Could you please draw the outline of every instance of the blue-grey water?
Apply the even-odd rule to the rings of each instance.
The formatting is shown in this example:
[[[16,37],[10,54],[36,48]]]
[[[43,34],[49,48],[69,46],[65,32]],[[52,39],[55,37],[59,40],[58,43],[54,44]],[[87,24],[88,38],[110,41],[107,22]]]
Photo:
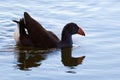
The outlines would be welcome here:
[[[119,80],[120,78],[120,23],[120,1],[118,0],[0,0],[0,80]],[[85,60],[84,58],[81,64],[74,66],[70,65],[70,61],[65,60],[64,62],[61,51],[62,50],[58,50],[46,51],[46,52],[38,50],[21,50],[17,49],[13,36],[14,30],[16,26],[12,21],[13,20],[18,20],[23,17],[23,12],[28,12],[31,16],[42,24],[47,30],[51,30],[52,31],[60,38],[61,38],[61,32],[65,24],[69,23],[70,22],[74,22],[78,24],[85,31],[86,35],[87,36],[83,37],[78,35],[73,35],[73,40],[74,46],[72,50],[72,57],[75,58],[85,56]]]

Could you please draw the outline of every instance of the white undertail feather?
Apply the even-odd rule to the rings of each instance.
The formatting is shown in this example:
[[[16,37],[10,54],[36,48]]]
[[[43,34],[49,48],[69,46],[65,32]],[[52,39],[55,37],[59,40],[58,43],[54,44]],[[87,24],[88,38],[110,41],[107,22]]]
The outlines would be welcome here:
[[[19,24],[17,24],[17,28],[16,26],[14,33],[14,38],[17,44],[19,41],[20,34],[19,31]]]

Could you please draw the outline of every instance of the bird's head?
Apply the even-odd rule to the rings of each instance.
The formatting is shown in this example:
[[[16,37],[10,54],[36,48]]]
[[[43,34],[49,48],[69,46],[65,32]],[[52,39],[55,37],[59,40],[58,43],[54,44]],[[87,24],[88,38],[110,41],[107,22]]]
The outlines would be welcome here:
[[[69,23],[66,25],[65,26],[63,29],[63,34],[66,33],[73,35],[74,34],[78,34],[84,36],[85,36],[85,33],[84,32],[77,24],[73,23]]]

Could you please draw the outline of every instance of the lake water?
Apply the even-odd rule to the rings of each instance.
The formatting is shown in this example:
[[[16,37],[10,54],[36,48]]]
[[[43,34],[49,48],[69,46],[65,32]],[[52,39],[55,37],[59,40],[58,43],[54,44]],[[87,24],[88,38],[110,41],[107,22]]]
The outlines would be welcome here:
[[[118,0],[89,0],[91,1],[85,0],[59,0],[61,1],[55,0],[23,0],[25,1],[19,0],[1,0],[0,3],[0,80],[119,80],[120,78],[120,27],[120,1]],[[51,30],[52,31],[60,38],[61,36],[61,32],[65,24],[69,23],[70,22],[74,22],[78,24],[85,31],[86,35],[87,36],[83,37],[78,35],[73,35],[73,40],[74,46],[72,49],[44,51],[38,50],[20,50],[15,46],[15,42],[13,38],[13,36],[14,30],[16,26],[12,21],[13,19],[18,20],[22,17],[23,17],[23,12],[28,12],[31,16],[42,24],[47,30]],[[77,61],[78,59],[83,61],[79,64],[77,64],[77,62],[73,64],[71,63],[75,62],[75,58]],[[69,52],[73,53],[68,57],[65,53],[69,53]],[[82,57],[86,57],[83,60]]]

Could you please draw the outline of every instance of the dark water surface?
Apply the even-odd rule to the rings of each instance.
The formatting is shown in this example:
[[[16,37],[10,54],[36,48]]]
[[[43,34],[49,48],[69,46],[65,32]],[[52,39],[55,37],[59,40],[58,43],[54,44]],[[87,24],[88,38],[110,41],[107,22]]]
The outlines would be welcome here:
[[[119,80],[120,78],[120,22],[120,1],[118,0],[93,0],[89,1],[83,0],[64,0],[60,1],[56,0],[52,0],[46,1],[48,0],[41,1],[43,0],[37,0],[33,1],[27,0],[22,1],[20,0],[3,0],[1,1],[0,2],[0,80],[91,80]],[[15,46],[15,42],[13,38],[13,36],[14,30],[16,26],[12,21],[13,19],[18,20],[23,16],[23,12],[27,11],[29,14],[41,23],[47,30],[51,30],[52,31],[60,38],[61,36],[61,32],[64,25],[70,22],[74,22],[81,26],[84,30],[86,34],[86,38],[78,35],[73,35],[73,40],[74,46],[72,49],[68,48],[60,50],[52,50],[46,51],[35,49],[20,49],[20,50]]]

